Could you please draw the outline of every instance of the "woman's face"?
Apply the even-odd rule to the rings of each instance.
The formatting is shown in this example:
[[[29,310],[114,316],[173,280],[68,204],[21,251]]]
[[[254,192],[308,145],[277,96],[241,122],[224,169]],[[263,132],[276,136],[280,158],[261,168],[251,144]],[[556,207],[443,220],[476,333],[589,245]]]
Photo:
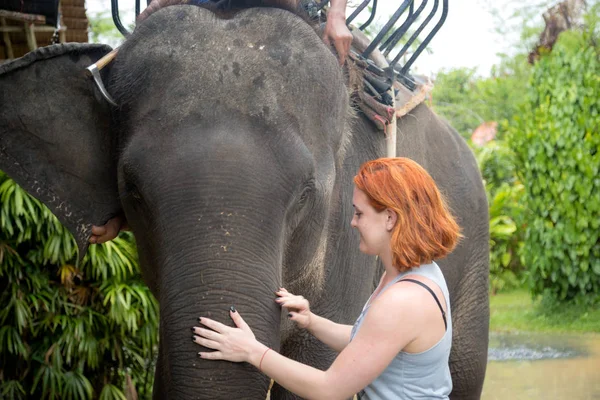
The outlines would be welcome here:
[[[360,251],[366,254],[373,255],[381,255],[390,247],[391,231],[389,228],[389,212],[386,210],[379,212],[370,205],[367,195],[361,190],[355,187],[353,195],[353,204],[355,212],[350,225],[358,230],[360,237]]]

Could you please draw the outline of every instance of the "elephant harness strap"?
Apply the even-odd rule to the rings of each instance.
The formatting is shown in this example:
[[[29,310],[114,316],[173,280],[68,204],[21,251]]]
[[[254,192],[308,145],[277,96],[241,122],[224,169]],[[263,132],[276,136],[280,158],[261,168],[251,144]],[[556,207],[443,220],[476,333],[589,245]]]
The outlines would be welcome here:
[[[359,29],[353,29],[352,33],[354,37],[352,45],[353,48],[349,55],[350,60],[362,73],[362,82],[353,86],[355,99],[358,106],[367,118],[371,120],[386,136],[387,157],[396,157],[396,120],[407,114],[424,101],[433,88],[431,80],[417,85],[413,92],[396,80],[391,85],[385,78],[382,69],[388,67],[387,60],[377,49],[372,52],[368,61],[359,55],[369,45],[369,40]]]

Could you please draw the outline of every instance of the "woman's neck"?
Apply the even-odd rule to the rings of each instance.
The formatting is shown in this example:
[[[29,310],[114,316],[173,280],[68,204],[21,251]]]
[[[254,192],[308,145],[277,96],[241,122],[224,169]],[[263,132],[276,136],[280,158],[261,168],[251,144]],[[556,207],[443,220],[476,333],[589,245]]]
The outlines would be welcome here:
[[[382,282],[385,285],[396,277],[397,277],[400,272],[392,263],[393,256],[390,248],[390,250],[384,253],[379,256],[381,260],[385,270]]]

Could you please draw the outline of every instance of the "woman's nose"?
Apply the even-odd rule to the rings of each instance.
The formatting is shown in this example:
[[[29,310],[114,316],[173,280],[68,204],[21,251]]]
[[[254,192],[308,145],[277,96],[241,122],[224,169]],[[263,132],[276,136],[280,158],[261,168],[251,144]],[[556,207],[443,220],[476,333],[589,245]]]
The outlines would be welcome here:
[[[356,218],[354,215],[351,221],[351,226],[352,228],[356,228],[357,224],[356,223]]]

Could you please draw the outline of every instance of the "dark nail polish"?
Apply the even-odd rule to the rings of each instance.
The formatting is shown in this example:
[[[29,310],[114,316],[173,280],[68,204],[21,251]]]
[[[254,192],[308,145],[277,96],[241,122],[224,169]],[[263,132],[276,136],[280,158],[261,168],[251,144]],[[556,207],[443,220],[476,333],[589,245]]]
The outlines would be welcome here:
[[[192,341],[195,342],[195,336],[192,336]]]
[[[201,322],[201,317],[200,318],[199,316],[198,321]]]
[[[198,357],[201,358],[202,358],[202,357],[201,353],[198,353]]]
[[[288,318],[291,318],[293,316],[291,315],[293,314],[289,313],[287,314]]]
[[[194,334],[195,332],[195,328],[192,327],[191,330]]]
[[[237,312],[234,306],[231,306],[230,308],[231,312],[235,312],[233,313]]]

